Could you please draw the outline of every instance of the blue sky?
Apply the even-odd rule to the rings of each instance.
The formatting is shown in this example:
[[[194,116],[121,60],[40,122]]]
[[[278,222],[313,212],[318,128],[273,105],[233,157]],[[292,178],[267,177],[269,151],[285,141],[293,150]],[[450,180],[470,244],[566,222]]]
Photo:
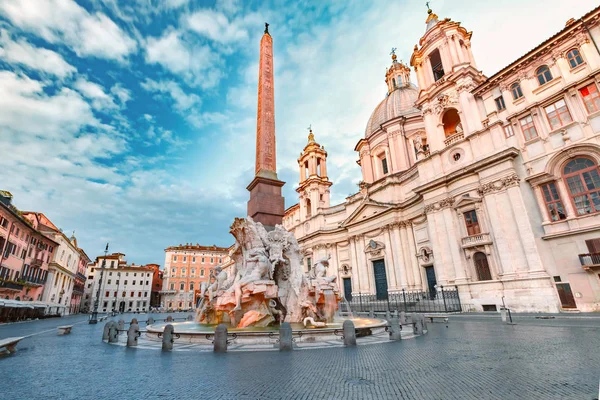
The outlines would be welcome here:
[[[234,217],[245,215],[248,192],[244,189],[253,177],[259,40],[267,20],[274,40],[276,119],[279,177],[285,182],[286,207],[296,203],[297,157],[306,142],[306,127],[311,123],[317,139],[329,152],[328,171],[333,182],[332,203],[338,203],[355,190],[361,174],[352,148],[361,137],[371,112],[385,94],[384,75],[391,47],[396,47],[399,58],[406,60],[425,29],[426,9],[423,1],[311,1],[77,0],[4,0],[0,2],[0,188],[12,192],[19,209],[41,211],[68,234],[74,229],[80,245],[92,258],[100,254],[106,242],[136,263],[164,263],[164,247],[188,242],[229,247],[233,240],[227,231]],[[593,0],[569,2],[554,0],[431,1],[431,5],[440,18],[451,17],[473,32],[473,51],[479,68],[488,76],[561,29],[568,18],[579,17],[597,5]]]

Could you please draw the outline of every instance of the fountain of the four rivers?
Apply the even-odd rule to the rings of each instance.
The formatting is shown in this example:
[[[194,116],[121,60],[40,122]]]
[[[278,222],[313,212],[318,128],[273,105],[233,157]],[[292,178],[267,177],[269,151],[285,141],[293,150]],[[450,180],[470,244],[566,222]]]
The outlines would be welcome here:
[[[284,182],[277,179],[276,160],[272,38],[265,23],[265,32],[261,40],[259,70],[255,177],[249,185],[248,218],[235,218],[230,230],[236,241],[230,253],[233,263],[226,268],[216,267],[207,285],[202,287],[201,298],[195,322],[171,323],[179,336],[193,342],[208,341],[217,324],[226,324],[229,331],[239,332],[235,340],[256,343],[268,343],[273,331],[283,322],[289,322],[294,330],[302,333],[303,339],[313,341],[328,340],[335,336],[342,326],[343,320],[336,313],[340,299],[335,272],[328,273],[329,259],[319,260],[306,275],[303,271],[303,258],[296,238],[281,225],[284,212],[284,199],[280,193]],[[386,321],[372,318],[354,318],[350,314],[344,319],[352,319],[357,330],[364,335],[385,329]],[[148,336],[160,335],[166,324],[155,324],[147,327]]]

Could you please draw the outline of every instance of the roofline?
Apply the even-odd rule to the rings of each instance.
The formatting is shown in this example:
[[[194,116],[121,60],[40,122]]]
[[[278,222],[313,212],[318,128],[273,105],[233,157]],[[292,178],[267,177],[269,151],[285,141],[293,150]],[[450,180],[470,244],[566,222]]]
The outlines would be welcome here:
[[[183,250],[197,250],[204,251],[223,252],[227,252],[230,248],[232,246],[228,247],[220,247],[215,245],[211,246],[193,245],[183,245],[179,246],[171,246],[167,247],[164,251]]]
[[[60,244],[59,243],[43,234],[42,232],[30,225],[30,222],[25,218],[17,213],[10,207],[2,202],[0,202],[0,205],[4,208],[21,222],[32,231],[38,234],[44,238],[45,239],[53,243],[58,246]],[[19,212],[23,213],[25,212],[21,211]],[[16,209],[14,205],[12,206]]]
[[[505,74],[516,65],[529,58],[535,53],[539,51],[544,47],[557,38],[567,32],[575,29],[583,25],[584,20],[589,19],[594,14],[600,12],[600,5],[570,24],[529,51],[488,78],[474,89],[473,89],[472,93],[476,94],[478,92],[485,90],[486,86]]]
[[[300,206],[299,205],[299,203],[295,203],[295,204],[291,206],[286,209],[285,208],[284,215],[293,208],[296,207]]]

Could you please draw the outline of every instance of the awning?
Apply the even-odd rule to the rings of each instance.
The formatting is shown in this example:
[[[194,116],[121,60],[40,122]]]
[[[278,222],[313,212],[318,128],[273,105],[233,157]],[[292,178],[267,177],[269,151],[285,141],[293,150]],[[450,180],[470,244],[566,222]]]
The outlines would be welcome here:
[[[30,303],[32,302],[26,302],[15,300],[10,300],[6,299],[4,300],[0,300],[0,306],[8,308],[28,308],[32,309],[35,307]]]

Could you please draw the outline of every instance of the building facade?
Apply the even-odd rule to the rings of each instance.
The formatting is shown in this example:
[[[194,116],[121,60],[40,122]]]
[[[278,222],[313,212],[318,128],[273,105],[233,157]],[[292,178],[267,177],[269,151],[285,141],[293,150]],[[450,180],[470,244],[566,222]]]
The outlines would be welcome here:
[[[156,264],[148,264],[144,267],[149,268],[153,271],[152,274],[152,285],[150,302],[150,306],[154,308],[160,308],[161,300],[161,296],[160,292],[162,291],[163,283],[163,272],[160,268],[160,265]]]
[[[300,174],[299,203],[287,209],[283,226],[293,231],[305,253],[307,270],[315,259],[330,257],[346,297],[372,295],[379,297],[402,290],[435,292],[439,286],[457,287],[464,310],[496,310],[503,304],[516,311],[600,311],[600,49],[600,7],[577,19],[570,19],[562,30],[489,78],[478,70],[470,45],[473,33],[448,18],[441,20],[429,9],[424,33],[409,59],[417,78],[418,87],[410,82],[410,69],[394,56],[384,78],[389,92],[368,121],[365,133],[356,146],[363,178],[358,192],[341,204],[330,206],[325,153],[312,134],[299,160]]]
[[[88,266],[88,274],[84,294],[83,307],[86,312],[92,312],[96,301],[98,301],[98,312],[149,312],[153,269],[132,264],[128,265],[124,258],[125,254],[115,253],[104,256],[96,257],[95,262]]]
[[[214,246],[205,246],[189,244],[176,246],[172,246],[165,249],[165,263],[161,296],[161,308],[180,310],[192,309],[196,307],[202,284],[208,282],[212,270],[217,266],[229,263],[228,248]]]
[[[77,313],[81,312],[84,295],[85,285],[87,273],[87,268],[91,261],[87,255],[82,249],[78,248],[80,255],[74,282],[71,299],[71,313]],[[77,247],[77,241],[73,234],[71,240],[75,247]]]
[[[12,195],[5,191],[0,191],[0,299],[41,302],[44,286],[48,279],[49,265],[59,244],[51,238],[44,236],[12,203]]]

